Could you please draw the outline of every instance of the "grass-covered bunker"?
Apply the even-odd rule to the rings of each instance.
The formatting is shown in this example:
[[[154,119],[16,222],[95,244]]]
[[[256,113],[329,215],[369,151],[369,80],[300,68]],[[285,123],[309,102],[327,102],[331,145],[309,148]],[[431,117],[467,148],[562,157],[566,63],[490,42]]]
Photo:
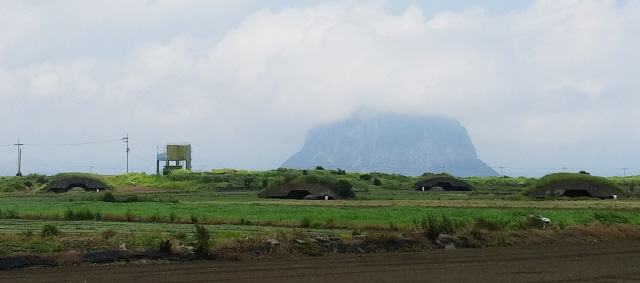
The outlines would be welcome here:
[[[68,173],[64,174],[61,174],[54,176],[53,181],[42,189],[43,192],[54,192],[56,193],[67,192],[75,188],[81,188],[87,191],[94,191],[111,190],[110,186],[104,182],[96,175],[77,173]]]
[[[528,192],[527,195],[534,198],[565,197],[586,197],[599,198],[603,199],[624,197],[625,193],[615,184],[606,178],[588,175],[589,174],[565,173],[553,173],[540,178]]]
[[[419,181],[413,186],[414,190],[419,191],[434,191],[438,190],[449,191],[473,191],[475,188],[466,182],[447,175],[433,175],[435,176],[428,177]]]
[[[342,180],[338,180],[328,177],[306,175],[291,180],[287,180],[281,184],[277,184],[264,190],[258,194],[259,197],[264,198],[297,199],[341,199],[354,197],[352,186],[348,181]]]

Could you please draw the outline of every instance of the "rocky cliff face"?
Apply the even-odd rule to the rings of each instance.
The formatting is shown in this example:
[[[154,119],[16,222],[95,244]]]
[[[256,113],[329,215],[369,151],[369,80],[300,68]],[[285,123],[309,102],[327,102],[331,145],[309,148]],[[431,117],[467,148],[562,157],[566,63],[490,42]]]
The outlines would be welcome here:
[[[499,176],[497,172],[477,158],[475,149],[467,132],[457,121],[438,117],[426,117],[386,115],[371,117],[355,117],[345,121],[313,128],[307,135],[303,148],[287,160],[281,167],[289,168],[308,169],[319,165],[327,169],[339,168],[353,172],[374,172],[394,173],[412,176],[420,175],[426,172],[438,173],[443,171],[459,177],[478,176]]]

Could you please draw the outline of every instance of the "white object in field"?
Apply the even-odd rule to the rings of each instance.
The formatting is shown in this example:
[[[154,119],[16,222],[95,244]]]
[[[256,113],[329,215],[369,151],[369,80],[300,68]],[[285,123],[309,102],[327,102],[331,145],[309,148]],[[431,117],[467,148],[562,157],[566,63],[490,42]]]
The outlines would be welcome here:
[[[325,200],[329,200],[329,197],[327,196],[325,196]]]
[[[132,181],[130,184],[132,185],[130,186],[135,186],[135,182]]]
[[[542,229],[545,229],[550,223],[550,219],[539,215],[529,215],[529,217],[537,219],[541,221],[542,223]]]
[[[99,193],[99,189],[96,189],[96,192]]]
[[[617,195],[613,195],[613,198],[614,200],[617,199]]]
[[[421,188],[423,192],[425,191],[425,187],[423,185]]]

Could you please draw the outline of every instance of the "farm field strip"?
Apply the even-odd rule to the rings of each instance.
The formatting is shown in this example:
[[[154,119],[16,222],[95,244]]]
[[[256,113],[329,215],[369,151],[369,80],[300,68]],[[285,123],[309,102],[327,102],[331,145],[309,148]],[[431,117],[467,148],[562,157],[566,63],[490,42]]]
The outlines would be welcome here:
[[[174,233],[184,233],[189,234],[193,233],[194,228],[194,224],[162,223],[144,223],[122,222],[86,221],[62,221],[40,220],[6,219],[0,219],[0,233],[12,234],[23,233],[27,231],[38,233],[45,224],[53,224],[61,231],[67,233],[91,233],[102,232],[110,229],[120,233],[138,233],[151,232]],[[316,229],[277,227],[246,225],[232,225],[223,224],[219,225],[203,225],[214,234],[223,234],[246,235],[266,233],[273,233],[281,231],[298,231],[308,233],[345,233],[351,231],[340,229]]]
[[[565,200],[543,201],[528,200],[524,201],[492,199],[483,199],[479,200],[473,199],[421,200],[417,199],[409,200],[345,200],[319,201],[315,200],[311,201],[307,200],[254,200],[209,200],[199,201],[195,200],[181,201],[186,204],[218,204],[222,203],[233,204],[249,204],[303,206],[338,207],[380,207],[403,206],[431,207],[438,208],[521,208],[544,209],[590,209],[613,210],[640,210],[640,201],[632,200]]]
[[[193,216],[203,220],[216,220],[235,221],[243,223],[251,222],[293,223],[299,223],[305,219],[314,224],[310,227],[322,227],[325,223],[381,225],[387,228],[393,225],[413,225],[416,221],[430,214],[438,217],[445,215],[454,220],[467,223],[479,218],[487,220],[513,224],[519,222],[528,215],[537,214],[550,218],[555,223],[583,225],[603,217],[623,223],[640,225],[640,214],[633,211],[608,211],[587,209],[515,208],[475,208],[408,206],[403,205],[387,206],[323,206],[262,204],[258,202],[229,203],[223,202],[189,203],[162,203],[152,202],[130,203],[110,203],[95,201],[74,201],[15,198],[0,198],[1,212],[6,215],[8,211],[12,210],[20,214],[21,218],[38,219],[38,215],[57,215],[59,219],[63,219],[66,210],[89,209],[93,212],[100,212],[104,218],[107,214],[120,215],[128,214],[143,218],[165,219],[159,222],[167,222],[171,215],[178,219],[188,219]],[[22,217],[28,215],[33,217]]]

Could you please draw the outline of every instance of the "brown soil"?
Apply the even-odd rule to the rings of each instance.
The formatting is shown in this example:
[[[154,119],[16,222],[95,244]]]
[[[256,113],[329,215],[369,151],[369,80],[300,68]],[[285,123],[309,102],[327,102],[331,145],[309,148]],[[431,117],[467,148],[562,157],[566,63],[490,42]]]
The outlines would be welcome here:
[[[141,186],[130,186],[128,187],[120,187],[116,188],[116,191],[120,192],[131,193],[143,193],[162,192],[173,191],[170,189],[165,189],[149,187]]]
[[[121,264],[0,271],[0,282],[335,282],[537,282],[640,282],[640,266],[636,264],[640,258],[640,242],[612,242],[562,245],[528,246],[503,248],[447,250],[410,253],[391,253],[356,255],[336,255],[265,260],[254,259],[240,262],[222,261],[203,261],[174,263],[140,262],[132,264]]]

